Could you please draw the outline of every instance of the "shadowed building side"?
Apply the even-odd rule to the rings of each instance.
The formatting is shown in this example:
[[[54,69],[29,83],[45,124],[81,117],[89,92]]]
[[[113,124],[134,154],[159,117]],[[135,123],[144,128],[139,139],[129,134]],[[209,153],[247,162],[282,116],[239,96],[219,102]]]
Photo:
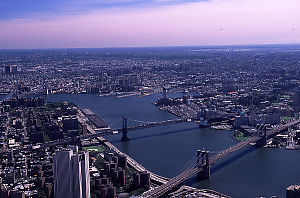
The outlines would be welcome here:
[[[63,149],[55,153],[53,164],[54,170],[54,198],[90,198],[90,185],[89,162],[89,156],[88,152],[78,152],[78,149],[75,148],[74,150],[70,149]]]

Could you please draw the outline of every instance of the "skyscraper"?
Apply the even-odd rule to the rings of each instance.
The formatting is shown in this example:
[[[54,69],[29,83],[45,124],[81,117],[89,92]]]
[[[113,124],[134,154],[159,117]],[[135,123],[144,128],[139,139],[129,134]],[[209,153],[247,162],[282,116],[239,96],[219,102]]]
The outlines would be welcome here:
[[[64,149],[59,151],[55,154],[53,163],[54,165],[54,198],[90,198],[90,186],[89,163],[89,156],[88,152],[79,152],[76,150],[68,149]]]

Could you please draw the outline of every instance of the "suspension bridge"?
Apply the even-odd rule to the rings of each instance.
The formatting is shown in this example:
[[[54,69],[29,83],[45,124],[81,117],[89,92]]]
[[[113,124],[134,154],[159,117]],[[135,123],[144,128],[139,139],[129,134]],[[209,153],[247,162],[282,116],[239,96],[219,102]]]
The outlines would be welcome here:
[[[127,118],[123,117],[122,118],[122,128],[114,129],[99,129],[101,130],[94,129],[89,125],[87,125],[87,130],[91,132],[91,134],[88,134],[80,136],[81,141],[82,140],[87,139],[91,139],[96,138],[102,136],[113,135],[117,134],[122,133],[122,137],[121,140],[123,141],[127,141],[129,140],[128,136],[128,132],[142,129],[160,126],[173,124],[185,122],[188,120],[186,119],[178,119],[168,120],[155,122],[151,122],[137,121],[139,122],[143,122],[142,124],[128,127],[127,120]],[[79,122],[85,124],[85,121],[81,118],[83,117],[78,116],[78,118]],[[136,121],[138,120],[134,120],[132,121]]]
[[[202,151],[198,150],[196,155],[197,159],[197,164],[181,173],[167,182],[156,188],[151,189],[143,194],[142,197],[160,197],[174,188],[178,186],[184,182],[197,174],[198,179],[208,179],[210,176],[210,167],[232,153],[237,151],[243,148],[251,143],[255,143],[258,146],[262,146],[266,144],[268,138],[270,138],[282,131],[288,129],[288,128],[300,123],[300,119],[298,119],[277,127],[267,131],[265,126],[258,128],[258,132],[255,133],[246,140],[238,143],[228,148],[221,151],[213,156],[209,157],[209,151]]]
[[[5,96],[6,97],[2,99],[2,101],[9,100],[13,98],[20,98],[27,97],[32,95],[41,94],[43,93],[43,90],[39,89],[31,91],[25,92],[20,93],[17,89],[13,89]]]

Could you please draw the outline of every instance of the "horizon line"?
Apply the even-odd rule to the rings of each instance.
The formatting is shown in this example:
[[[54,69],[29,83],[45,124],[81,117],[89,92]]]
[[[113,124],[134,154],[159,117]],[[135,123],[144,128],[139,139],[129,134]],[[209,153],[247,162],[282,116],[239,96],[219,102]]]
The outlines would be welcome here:
[[[138,48],[167,48],[186,47],[224,47],[229,46],[227,47],[234,46],[238,46],[242,47],[251,46],[289,46],[293,45],[300,46],[300,43],[270,43],[268,44],[225,44],[205,45],[172,45],[152,46],[122,46],[116,47],[118,46],[102,47],[72,47],[44,48],[0,48],[0,51],[11,50],[51,50],[70,49],[122,49],[133,48],[131,49]]]

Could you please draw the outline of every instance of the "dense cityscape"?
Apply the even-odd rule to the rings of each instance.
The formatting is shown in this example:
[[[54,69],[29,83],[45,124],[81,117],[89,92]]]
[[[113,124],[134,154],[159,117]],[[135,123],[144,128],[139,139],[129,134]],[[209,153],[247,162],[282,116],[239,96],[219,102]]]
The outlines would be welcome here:
[[[204,128],[209,128],[216,133],[220,131],[233,131],[232,136],[237,146],[231,146],[232,151],[221,151],[218,155],[227,155],[245,146],[266,149],[282,149],[286,152],[293,150],[299,153],[300,145],[300,45],[264,45],[258,46],[188,47],[140,48],[21,50],[0,50],[0,92],[4,99],[0,103],[0,180],[1,188],[0,197],[80,197],[84,198],[148,197],[234,197],[214,189],[200,189],[192,187],[184,181],[197,176],[193,175],[175,182],[176,178],[169,178],[150,171],[120,148],[107,140],[105,136],[122,134],[122,141],[130,145],[131,140],[127,136],[127,132],[144,128],[173,124],[188,122],[196,123],[200,131]],[[90,109],[82,108],[75,102],[49,102],[46,97],[50,95],[95,95],[99,97],[112,97],[118,100],[134,97],[142,98],[154,95],[156,98],[152,105],[160,111],[168,112],[177,118],[173,120],[161,120],[139,124],[135,128],[127,125],[127,119],[123,117],[122,128],[118,129],[108,123],[104,115],[96,114]],[[296,183],[290,183],[279,190],[284,191],[287,198],[300,197],[300,186]],[[210,168],[206,151],[201,151],[197,159],[197,165],[202,172]],[[213,173],[208,170],[204,175],[197,173],[198,179],[207,180]],[[211,162],[217,162],[217,158],[210,158]],[[256,141],[257,135],[262,138]],[[206,161],[199,165],[201,160]]]

